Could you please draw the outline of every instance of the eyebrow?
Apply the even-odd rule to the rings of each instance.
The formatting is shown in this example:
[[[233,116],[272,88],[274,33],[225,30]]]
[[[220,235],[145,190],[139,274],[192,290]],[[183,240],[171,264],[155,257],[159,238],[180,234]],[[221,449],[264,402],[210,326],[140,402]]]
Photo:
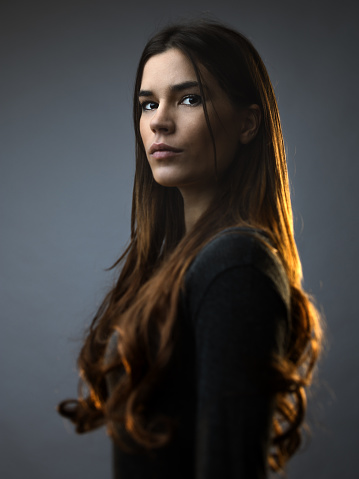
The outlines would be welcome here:
[[[199,83],[196,81],[186,81],[181,83],[172,85],[170,86],[170,90],[173,92],[179,92],[190,88],[197,87],[199,88]],[[140,90],[139,93],[139,97],[148,97],[153,96],[153,92],[149,90]],[[206,85],[203,84],[203,88],[206,89]]]

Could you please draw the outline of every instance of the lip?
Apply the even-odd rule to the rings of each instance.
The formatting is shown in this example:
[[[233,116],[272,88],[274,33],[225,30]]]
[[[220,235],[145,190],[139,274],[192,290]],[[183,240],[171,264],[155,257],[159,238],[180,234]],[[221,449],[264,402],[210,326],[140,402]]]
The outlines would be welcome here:
[[[164,143],[153,143],[150,148],[149,152],[153,157],[158,158],[165,158],[175,155],[173,154],[181,153],[183,150],[173,147]]]

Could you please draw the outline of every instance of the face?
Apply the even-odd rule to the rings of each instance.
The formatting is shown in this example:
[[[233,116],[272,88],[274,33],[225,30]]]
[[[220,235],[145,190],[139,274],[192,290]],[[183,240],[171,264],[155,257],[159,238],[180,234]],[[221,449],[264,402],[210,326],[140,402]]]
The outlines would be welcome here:
[[[203,102],[194,69],[189,59],[179,49],[171,49],[148,59],[144,68],[139,96],[142,110],[140,121],[140,134],[155,181],[164,186],[171,187],[178,187],[182,193],[192,190],[200,192],[213,190],[216,184],[213,147],[203,108]],[[200,66],[206,98],[206,105],[215,140],[217,159],[217,167],[219,176],[225,171],[234,159],[239,144],[241,117],[240,112],[235,107],[215,79],[205,68]]]

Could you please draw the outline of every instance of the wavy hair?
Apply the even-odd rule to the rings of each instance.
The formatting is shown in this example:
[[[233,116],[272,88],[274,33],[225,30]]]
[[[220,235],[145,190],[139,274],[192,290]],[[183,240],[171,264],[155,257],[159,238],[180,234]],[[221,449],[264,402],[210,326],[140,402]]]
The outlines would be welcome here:
[[[175,344],[175,333],[178,304],[187,269],[198,253],[208,241],[225,228],[235,226],[244,226],[266,232],[287,274],[291,295],[291,317],[289,339],[284,357],[273,358],[271,388],[275,393],[275,410],[268,463],[272,470],[280,470],[301,444],[301,431],[306,409],[306,388],[312,381],[313,368],[320,352],[322,335],[321,320],[312,300],[302,288],[302,271],[295,241],[285,152],[279,114],[273,88],[264,64],[255,48],[245,36],[219,23],[203,21],[169,26],[155,35],[146,45],[140,60],[135,83],[133,112],[136,141],[136,168],[133,192],[130,244],[114,266],[121,266],[118,280],[101,305],[89,329],[78,359],[82,385],[87,385],[87,393],[80,390],[79,399],[60,402],[59,412],[76,423],[76,432],[83,433],[106,423],[109,433],[123,449],[129,449],[119,432],[118,425],[123,425],[135,442],[149,449],[163,446],[171,440],[174,430],[170,417],[150,415],[150,421],[145,420],[144,409],[170,366]],[[238,151],[238,161],[233,162],[208,210],[199,219],[195,227],[185,235],[183,200],[177,188],[165,188],[155,182],[147,160],[139,129],[141,112],[138,97],[144,67],[148,59],[172,48],[180,49],[191,61],[199,82],[201,94],[205,97],[199,66],[206,67],[235,105],[242,108],[256,103],[261,108],[262,120],[255,138]],[[118,357],[109,366],[104,359],[107,343],[114,329],[118,332]],[[118,384],[109,398],[104,377],[110,370],[121,370]],[[216,164],[215,140],[204,100],[203,107],[213,146],[214,160]]]

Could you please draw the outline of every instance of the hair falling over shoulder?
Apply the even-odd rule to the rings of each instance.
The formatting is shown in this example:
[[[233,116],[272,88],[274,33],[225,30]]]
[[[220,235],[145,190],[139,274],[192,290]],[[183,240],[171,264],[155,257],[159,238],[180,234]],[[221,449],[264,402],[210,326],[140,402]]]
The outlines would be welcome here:
[[[198,22],[171,26],[155,35],[146,45],[138,67],[134,96],[134,124],[136,136],[136,168],[133,195],[130,245],[113,267],[121,267],[117,282],[105,298],[91,324],[78,359],[82,385],[86,385],[87,393],[80,391],[79,399],[63,401],[59,406],[59,413],[76,423],[76,432],[83,433],[106,423],[109,433],[121,447],[129,449],[118,430],[122,425],[138,445],[149,449],[159,447],[171,440],[173,429],[171,419],[164,416],[153,416],[146,408],[154,391],[160,384],[171,363],[176,339],[176,320],[179,299],[187,269],[203,246],[217,233],[230,226],[245,226],[263,230],[267,233],[287,274],[291,293],[291,326],[285,356],[273,359],[272,389],[276,400],[269,464],[272,470],[281,470],[301,444],[301,430],[306,410],[306,388],[311,384],[313,371],[321,350],[322,334],[321,319],[312,299],[302,288],[302,271],[295,241],[285,153],[278,109],[272,85],[265,67],[255,48],[243,35],[221,24],[210,22]],[[149,57],[177,47],[192,61],[200,85],[201,79],[197,64],[201,64],[213,75],[230,98],[241,107],[255,103],[261,107],[262,119],[257,136],[249,143],[243,146],[225,178],[220,193],[192,231],[185,235],[183,201],[178,189],[162,187],[153,180],[139,132],[140,107],[137,98],[144,66]],[[109,336],[115,329],[118,334],[118,359],[110,364],[105,362],[105,352]],[[109,398],[104,377],[111,370],[122,371],[116,388]],[[204,112],[210,133],[211,127],[204,102]]]

